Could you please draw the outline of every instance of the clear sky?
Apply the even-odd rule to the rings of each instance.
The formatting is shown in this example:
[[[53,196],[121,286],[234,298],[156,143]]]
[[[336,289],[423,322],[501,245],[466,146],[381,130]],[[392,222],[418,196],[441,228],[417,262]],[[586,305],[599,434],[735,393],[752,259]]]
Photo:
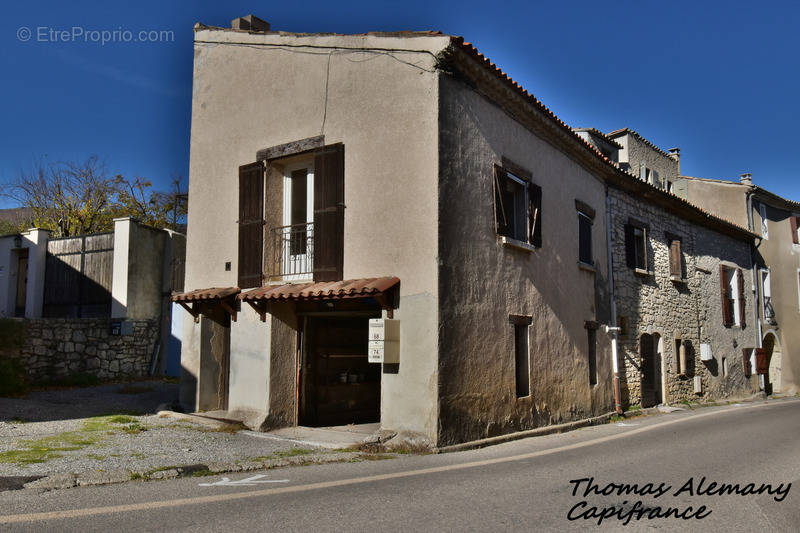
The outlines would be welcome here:
[[[38,159],[79,161],[95,153],[105,160],[110,171],[130,177],[145,176],[164,188],[173,176],[188,175],[192,66],[192,27],[197,20],[208,25],[229,26],[232,18],[252,13],[270,22],[275,31],[353,33],[383,30],[436,30],[463,36],[570,125],[607,131],[629,126],[662,148],[681,147],[683,174],[736,180],[742,172],[752,172],[755,184],[800,202],[800,155],[794,136],[800,113],[800,5],[796,2],[627,1],[421,2],[416,1],[320,2],[161,2],[11,2],[5,4],[0,25],[2,39],[0,96],[3,136],[0,145],[0,181],[7,181]],[[173,32],[157,42],[122,42],[126,30],[136,39],[141,30]],[[102,30],[123,37],[102,45]],[[69,32],[66,41],[49,30]]]

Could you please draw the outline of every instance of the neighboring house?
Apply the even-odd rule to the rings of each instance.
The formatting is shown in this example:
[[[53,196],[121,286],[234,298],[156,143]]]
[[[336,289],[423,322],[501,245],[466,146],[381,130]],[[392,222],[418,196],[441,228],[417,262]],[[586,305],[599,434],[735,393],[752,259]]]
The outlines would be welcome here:
[[[407,433],[439,446],[609,413],[624,399],[628,404],[641,397],[641,358],[655,365],[652,355],[638,352],[640,338],[713,345],[732,377],[701,368],[699,350],[678,352],[693,359],[667,383],[667,400],[744,394],[749,389],[740,362],[726,359],[731,343],[755,346],[746,329],[724,329],[718,279],[715,304],[708,298],[721,265],[749,276],[749,244],[754,237],[747,230],[710,215],[656,186],[619,168],[615,152],[627,146],[594,130],[574,132],[461,38],[430,32],[373,33],[362,35],[270,33],[268,23],[249,17],[235,20],[231,29],[196,26],[191,143],[189,216],[185,292],[172,297],[189,311],[183,335],[181,400],[189,409],[224,412],[257,428],[379,422],[384,429]],[[626,237],[631,217],[641,221],[646,231],[641,278],[626,261]],[[680,279],[670,279],[667,233],[686,241]],[[629,322],[617,354],[615,297]],[[654,165],[662,180],[673,173]],[[701,392],[695,393],[693,376],[700,377]]]
[[[650,184],[669,192],[673,192],[675,179],[680,175],[680,148],[671,148],[668,154],[643,137],[635,131],[628,128],[623,128],[607,133],[606,137],[618,143],[621,147],[618,153],[618,162],[621,168],[630,172]]]
[[[746,285],[757,290],[759,305],[752,309],[750,315],[759,331],[758,351],[769,361],[769,372],[762,386],[769,392],[797,393],[800,382],[800,229],[800,203],[783,198],[753,184],[751,174],[743,174],[739,182],[681,176],[679,183],[680,194],[689,201],[740,225],[748,227],[758,235],[753,253],[754,260],[757,267],[754,277],[746,279]],[[750,359],[756,364],[755,352]]]
[[[146,375],[152,371],[163,374],[168,366],[169,345],[174,356],[179,357],[178,339],[171,334],[173,305],[169,300],[170,292],[182,290],[185,236],[168,230],[150,228],[130,218],[115,219],[113,232],[55,239],[51,239],[49,231],[35,228],[19,234],[0,237],[0,317],[24,319],[27,340],[18,356],[23,357],[30,379],[58,378],[77,372],[88,372],[103,378]],[[159,361],[151,368],[151,361],[158,353]],[[172,374],[177,376],[178,370],[173,363]]]

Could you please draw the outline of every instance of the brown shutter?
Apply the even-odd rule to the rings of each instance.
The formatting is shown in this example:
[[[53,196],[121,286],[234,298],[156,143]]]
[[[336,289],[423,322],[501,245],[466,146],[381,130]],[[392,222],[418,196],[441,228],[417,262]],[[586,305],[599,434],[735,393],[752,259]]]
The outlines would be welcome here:
[[[505,171],[500,167],[496,165],[494,167],[494,187],[495,209],[496,233],[499,235],[508,235],[508,222],[503,202],[502,187],[502,180],[505,176]]]
[[[682,264],[681,241],[677,239],[673,239],[670,243],[669,257],[670,259],[670,276],[682,277]]]
[[[738,302],[739,310],[740,325],[743,329],[746,325],[745,308],[744,276],[743,275],[742,269],[737,269],[738,294],[739,298]]]
[[[337,281],[343,279],[343,257],[344,205],[344,145],[336,144],[315,151],[314,188],[314,224],[313,247],[313,281]]]
[[[749,377],[752,375],[752,371],[750,361],[750,357],[752,352],[752,348],[742,348],[743,358],[743,371],[745,377]]]
[[[529,193],[529,242],[536,247],[542,247],[541,215],[542,195],[541,187],[532,183],[528,185]]]
[[[798,220],[800,217],[792,216],[790,218],[790,222],[792,238],[792,242],[795,244],[800,244],[798,236]]]
[[[771,354],[767,352],[767,350],[763,348],[755,348],[756,370],[756,374],[768,374],[769,363],[771,356]]]
[[[264,167],[260,161],[239,167],[239,202],[238,287],[243,288],[259,287],[262,283],[263,261],[263,211]]]
[[[628,267],[634,269],[636,268],[636,262],[635,249],[634,238],[635,240],[634,231],[634,226],[630,224],[624,225],[625,240],[626,262]]]
[[[719,265],[720,282],[722,305],[723,326],[728,327],[732,327],[733,321],[732,310],[729,299],[729,288],[726,277],[726,267],[723,265]]]

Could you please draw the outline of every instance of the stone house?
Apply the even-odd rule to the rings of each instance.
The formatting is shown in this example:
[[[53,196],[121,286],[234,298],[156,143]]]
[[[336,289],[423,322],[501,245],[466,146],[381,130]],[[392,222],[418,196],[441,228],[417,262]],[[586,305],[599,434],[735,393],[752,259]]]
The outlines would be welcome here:
[[[757,349],[768,362],[768,371],[759,385],[769,393],[780,392],[795,394],[800,386],[800,229],[800,203],[783,198],[754,184],[750,174],[743,174],[739,181],[709,179],[681,176],[678,182],[678,192],[681,196],[719,216],[748,228],[758,236],[753,252],[753,260],[756,267],[751,278],[746,281],[756,292],[758,304],[751,309],[751,316],[757,332]],[[750,364],[755,365],[755,351]]]
[[[634,212],[642,221],[668,212],[679,235],[704,243],[717,233],[731,240],[732,253],[712,247],[686,253],[708,254],[707,269],[730,259],[732,268],[748,268],[737,254],[753,236],[743,229],[708,214],[619,167],[614,151],[625,146],[595,130],[582,137],[461,38],[433,32],[370,33],[363,35],[297,34],[275,31],[256,17],[245,17],[226,29],[196,25],[185,292],[173,297],[188,310],[183,330],[181,401],[190,409],[220,412],[260,429],[291,425],[329,425],[368,422],[440,446],[609,413],[616,407],[614,374],[633,375],[618,368],[612,274],[618,272],[617,223]],[[628,322],[638,331],[674,335],[679,325],[638,319]],[[696,322],[677,333],[698,344],[718,334],[716,329],[700,334]],[[626,307],[626,311],[659,314],[640,299]],[[692,277],[698,299],[708,283]],[[735,390],[706,381],[706,391]]]

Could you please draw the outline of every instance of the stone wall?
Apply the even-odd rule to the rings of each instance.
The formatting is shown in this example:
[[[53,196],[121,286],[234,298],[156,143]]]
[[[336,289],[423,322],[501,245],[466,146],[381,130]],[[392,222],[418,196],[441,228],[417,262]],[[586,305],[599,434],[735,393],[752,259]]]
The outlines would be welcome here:
[[[77,374],[91,374],[103,380],[147,376],[159,333],[157,320],[132,320],[132,335],[111,335],[111,319],[26,319],[22,321],[24,326],[23,341],[20,348],[10,355],[20,361],[27,372],[27,378],[32,384]]]
[[[745,378],[741,354],[741,348],[755,346],[755,329],[752,317],[753,294],[751,290],[750,248],[747,242],[737,240],[688,222],[659,208],[612,188],[610,192],[614,265],[614,283],[618,322],[625,328],[619,342],[622,365],[621,371],[623,404],[632,405],[642,403],[642,359],[639,346],[643,335],[658,335],[662,342],[661,356],[664,361],[661,371],[665,374],[666,401],[670,403],[744,395],[754,392],[755,378]],[[721,304],[719,270],[720,263],[741,268],[745,278],[745,326],[723,327]],[[626,259],[625,226],[631,217],[649,225],[647,252],[648,273],[638,272],[628,267]],[[681,282],[670,279],[668,233],[680,236],[685,276]],[[686,373],[678,375],[676,360],[676,338],[688,345]],[[715,358],[711,363],[701,362],[700,343],[710,344]],[[703,394],[694,393],[694,376],[700,376],[703,383]],[[726,357],[727,373],[722,375],[722,357]]]

